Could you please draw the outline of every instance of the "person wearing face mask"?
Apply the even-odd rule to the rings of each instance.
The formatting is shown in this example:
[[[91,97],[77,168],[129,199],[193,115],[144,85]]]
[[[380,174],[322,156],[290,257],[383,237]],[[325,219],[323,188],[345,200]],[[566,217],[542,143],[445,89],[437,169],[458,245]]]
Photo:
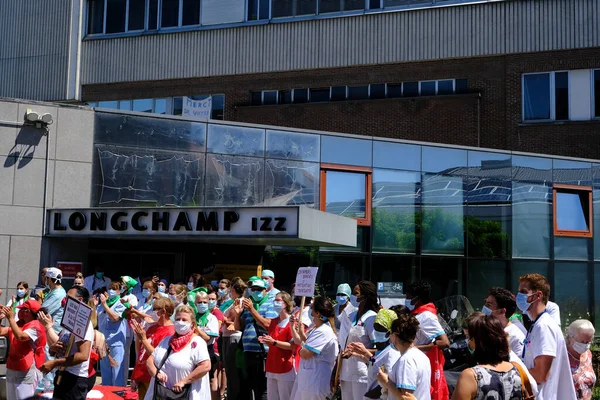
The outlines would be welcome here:
[[[519,279],[519,288],[516,297],[516,304],[522,312],[527,313],[533,322],[526,336],[523,358],[527,368],[538,384],[539,391],[538,400],[572,400],[576,398],[569,365],[567,349],[564,338],[560,329],[553,318],[546,311],[546,306],[550,293],[550,285],[545,277],[536,273],[523,275]]]
[[[218,336],[216,340],[214,340],[213,345],[214,352],[216,359],[215,365],[214,378],[211,376],[211,391],[213,395],[213,400],[219,400],[224,395],[226,384],[223,375],[223,365],[222,365],[219,347],[221,346],[221,337],[222,327],[224,319],[224,315],[217,306],[218,303],[216,287],[212,285],[207,285],[208,303],[209,310],[218,321]]]
[[[335,314],[335,326],[338,333],[339,337],[343,338],[347,337],[348,332],[351,327],[351,322],[348,315],[357,309],[350,303],[351,289],[347,283],[343,283],[338,286],[336,294],[336,304],[334,308]]]
[[[142,327],[146,329],[153,324],[159,318],[153,312],[153,304],[157,298],[160,298],[156,294],[158,289],[157,284],[150,280],[148,280],[143,283],[141,294],[143,299],[143,302],[138,303],[137,309],[132,312],[133,316],[141,320]],[[149,322],[150,319],[154,322]]]
[[[189,391],[188,400],[211,400],[208,374],[211,368],[211,364],[205,340],[198,336],[198,332],[194,310],[189,305],[181,305],[175,309],[175,334],[164,339],[156,347],[146,363],[149,373],[152,378],[144,400],[154,400],[155,380],[167,390],[171,390],[175,393]]]
[[[24,281],[20,281],[17,285],[16,295],[13,295],[9,301],[6,306],[12,308],[15,315],[15,319],[17,322],[19,321],[18,312],[16,311],[18,306],[22,305],[23,303],[29,299],[29,292],[28,287],[29,289],[28,283]]]
[[[108,292],[99,295],[99,299],[100,303],[97,308],[98,330],[104,334],[109,350],[110,357],[107,357],[100,362],[101,367],[102,383],[103,386],[125,386],[125,375],[124,368],[126,364],[124,358],[127,324],[125,319],[126,305],[120,302],[121,283],[115,281],[110,284]]]
[[[162,297],[169,297],[169,295],[167,292],[167,288],[168,284],[167,280],[163,279],[161,279],[157,282],[157,286],[158,294]]]
[[[187,285],[188,291],[191,291],[201,286],[202,282],[202,278],[201,274],[197,273],[192,273],[194,274],[191,274],[188,280]]]
[[[484,299],[484,305],[481,311],[486,315],[494,315],[501,322],[508,337],[511,350],[518,355],[523,355],[523,344],[525,340],[525,336],[519,328],[509,320],[516,310],[516,301],[514,296],[509,290],[498,287],[494,287],[489,290],[488,297]]]
[[[218,363],[218,359],[214,349],[214,345],[219,335],[219,322],[210,309],[210,299],[208,294],[204,291],[198,291],[195,298],[197,311],[196,316],[196,321],[198,328],[198,335],[206,341],[211,364],[211,368],[209,372],[209,382],[211,389],[211,397],[214,399],[218,394],[218,383],[215,377],[215,373]]]
[[[45,296],[49,291],[49,290],[46,286],[46,272],[49,268],[43,268],[40,274],[41,278],[39,282],[34,288],[32,292],[33,297],[41,304],[42,303]]]
[[[398,319],[398,315],[393,311],[386,309],[381,309],[376,316],[374,324],[374,340],[377,351],[374,355],[360,342],[356,342],[349,345],[348,349],[352,356],[358,358],[368,366],[367,389],[363,399],[379,399],[382,394],[382,389],[377,380],[377,375],[380,369],[384,366],[385,371],[392,371],[392,368],[400,357],[400,353],[389,340],[393,322]]]
[[[436,307],[433,303],[430,295],[431,289],[431,285],[426,281],[419,281],[411,284],[405,289],[406,298],[405,305],[417,319],[419,323],[419,327],[415,342],[416,347],[420,350],[424,352],[430,361],[431,371],[431,385],[433,389],[431,396],[432,400],[447,400],[449,396],[449,392],[443,369],[445,360],[442,349],[449,347],[450,343],[448,338],[438,319]]]
[[[127,325],[126,326],[126,339],[124,349],[124,355],[123,359],[124,365],[123,370],[125,375],[124,379],[127,380],[130,363],[130,354],[133,341],[135,335],[129,324],[134,314],[131,311],[135,310],[138,306],[138,298],[133,292],[138,285],[139,282],[135,279],[129,276],[121,276],[121,297],[120,299],[121,303],[125,305],[127,309],[126,314]]]
[[[567,331],[567,351],[569,355],[569,362],[575,389],[578,400],[591,400],[594,386],[596,381],[596,377],[592,363],[592,354],[590,350],[590,346],[594,339],[595,329],[591,322],[583,319],[579,319],[570,324]]]
[[[298,354],[301,358],[296,382],[291,399],[296,400],[318,400],[325,399],[330,393],[330,378],[339,350],[335,328],[333,304],[326,298],[322,296],[316,296],[311,306],[311,317],[314,322],[314,329],[305,335],[302,324],[295,320],[292,329],[293,342],[300,347]],[[360,399],[351,397],[342,397],[346,399]]]
[[[174,305],[169,299],[161,297],[152,302],[152,310],[157,317],[157,322],[145,330],[143,326],[136,321],[132,321],[133,330],[136,336],[139,347],[138,355],[134,369],[131,378],[133,390],[137,388],[139,399],[143,399],[147,393],[151,378],[148,372],[146,365],[147,360],[161,341],[165,338],[171,336],[175,333],[174,323],[170,320],[174,310]],[[149,282],[148,280],[144,285]]]
[[[361,281],[354,287],[353,294],[350,298],[351,304],[358,308],[349,315],[351,325],[346,336],[339,335],[340,344],[344,349],[342,356],[344,359],[341,364],[340,375],[342,398],[349,399],[361,399],[367,390],[367,365],[355,357],[351,357],[351,353],[348,346],[353,343],[360,342],[373,354],[375,353],[374,342],[374,320],[380,308],[376,288],[372,282],[366,281]]]
[[[90,294],[99,289],[104,288],[108,288],[112,282],[110,278],[106,277],[104,274],[104,266],[97,264],[94,269],[95,273],[92,275],[85,277],[84,281],[84,285]]]
[[[244,358],[250,390],[253,392],[255,400],[266,399],[266,385],[265,362],[269,346],[258,341],[258,337],[266,334],[271,322],[270,320],[279,317],[275,311],[273,302],[269,300],[266,294],[267,284],[261,279],[251,281],[251,299],[244,299],[242,303],[244,310],[239,318],[236,319],[236,329],[243,331],[242,338],[244,353]]]
[[[169,291],[169,297],[174,303],[176,309],[180,305],[184,305],[188,303],[187,297],[188,293],[187,286],[183,284],[171,284]],[[199,289],[195,289],[191,292],[197,291]]]
[[[291,329],[290,318],[293,308],[292,297],[286,292],[280,292],[275,296],[274,303],[274,310],[279,314],[279,318],[272,319],[268,330],[268,334],[263,335],[258,338],[260,343],[269,346],[269,350],[266,361],[267,393],[268,400],[286,400],[290,398],[296,377],[296,371],[294,367],[294,355],[296,347],[292,340],[292,333]]]
[[[230,293],[231,281],[227,279],[223,279],[219,282],[217,291],[218,303],[219,309],[223,312],[230,307],[231,303],[231,297]]]
[[[273,302],[276,296],[280,291],[280,290],[274,287],[274,283],[275,277],[274,272],[271,270],[264,270],[261,275],[261,279],[263,279],[267,285],[267,297]]]

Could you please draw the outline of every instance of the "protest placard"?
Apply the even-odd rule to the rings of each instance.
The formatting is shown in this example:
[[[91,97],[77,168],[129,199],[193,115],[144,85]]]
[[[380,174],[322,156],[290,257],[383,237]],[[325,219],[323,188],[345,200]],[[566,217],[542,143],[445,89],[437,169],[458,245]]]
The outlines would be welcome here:
[[[315,289],[315,285],[318,269],[317,267],[302,267],[298,269],[295,286],[294,293],[295,296],[302,296],[313,297]]]
[[[80,339],[84,339],[90,319],[92,311],[90,307],[74,298],[69,296],[67,296],[64,313],[61,322],[61,326],[71,332]]]

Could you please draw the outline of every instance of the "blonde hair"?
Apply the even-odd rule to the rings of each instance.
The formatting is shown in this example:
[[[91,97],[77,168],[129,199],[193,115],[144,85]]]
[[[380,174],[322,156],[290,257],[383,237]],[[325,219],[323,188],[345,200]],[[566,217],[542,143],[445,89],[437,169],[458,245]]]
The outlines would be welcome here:
[[[206,292],[202,291],[198,291],[196,295],[196,301],[198,301],[205,298],[209,299],[208,298],[208,294]]]
[[[197,326],[195,317],[195,313],[191,307],[187,305],[179,305],[175,310],[175,316],[180,313],[186,313],[190,315],[194,331],[195,330]]]
[[[90,295],[87,305],[91,307],[91,309],[90,322],[91,322],[94,329],[97,329],[97,317],[96,306],[92,297]]]
[[[174,291],[176,296],[181,299],[182,302],[186,303],[188,290],[186,285],[180,284],[174,284]]]
[[[574,338],[582,331],[591,332],[593,336],[595,333],[595,329],[592,323],[588,320],[582,319],[578,319],[570,324],[567,330],[567,335],[572,338]]]

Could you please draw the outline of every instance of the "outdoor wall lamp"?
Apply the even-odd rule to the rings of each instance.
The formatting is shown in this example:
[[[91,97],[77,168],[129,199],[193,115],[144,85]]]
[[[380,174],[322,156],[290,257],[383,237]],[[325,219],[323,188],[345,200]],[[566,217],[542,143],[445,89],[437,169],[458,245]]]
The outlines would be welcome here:
[[[27,109],[25,116],[25,122],[34,125],[37,129],[45,128],[53,123],[53,118],[51,114],[47,113],[42,114],[41,116],[36,112],[31,109]]]

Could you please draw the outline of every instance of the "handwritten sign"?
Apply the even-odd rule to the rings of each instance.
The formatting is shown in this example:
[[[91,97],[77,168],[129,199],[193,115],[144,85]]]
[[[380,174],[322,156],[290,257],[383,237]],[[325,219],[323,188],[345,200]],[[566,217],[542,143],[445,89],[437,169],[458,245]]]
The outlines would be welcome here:
[[[295,286],[294,293],[295,296],[302,296],[313,297],[315,289],[315,285],[318,269],[317,267],[302,267],[298,269]]]
[[[92,311],[90,307],[74,298],[73,297],[67,296],[64,313],[61,322],[61,326],[71,332],[80,339],[84,339],[90,319]]]
[[[182,115],[186,117],[197,119],[205,120],[210,119],[211,115],[212,107],[212,98],[210,95],[208,98],[201,100],[195,100],[187,96],[183,96],[182,105]]]

